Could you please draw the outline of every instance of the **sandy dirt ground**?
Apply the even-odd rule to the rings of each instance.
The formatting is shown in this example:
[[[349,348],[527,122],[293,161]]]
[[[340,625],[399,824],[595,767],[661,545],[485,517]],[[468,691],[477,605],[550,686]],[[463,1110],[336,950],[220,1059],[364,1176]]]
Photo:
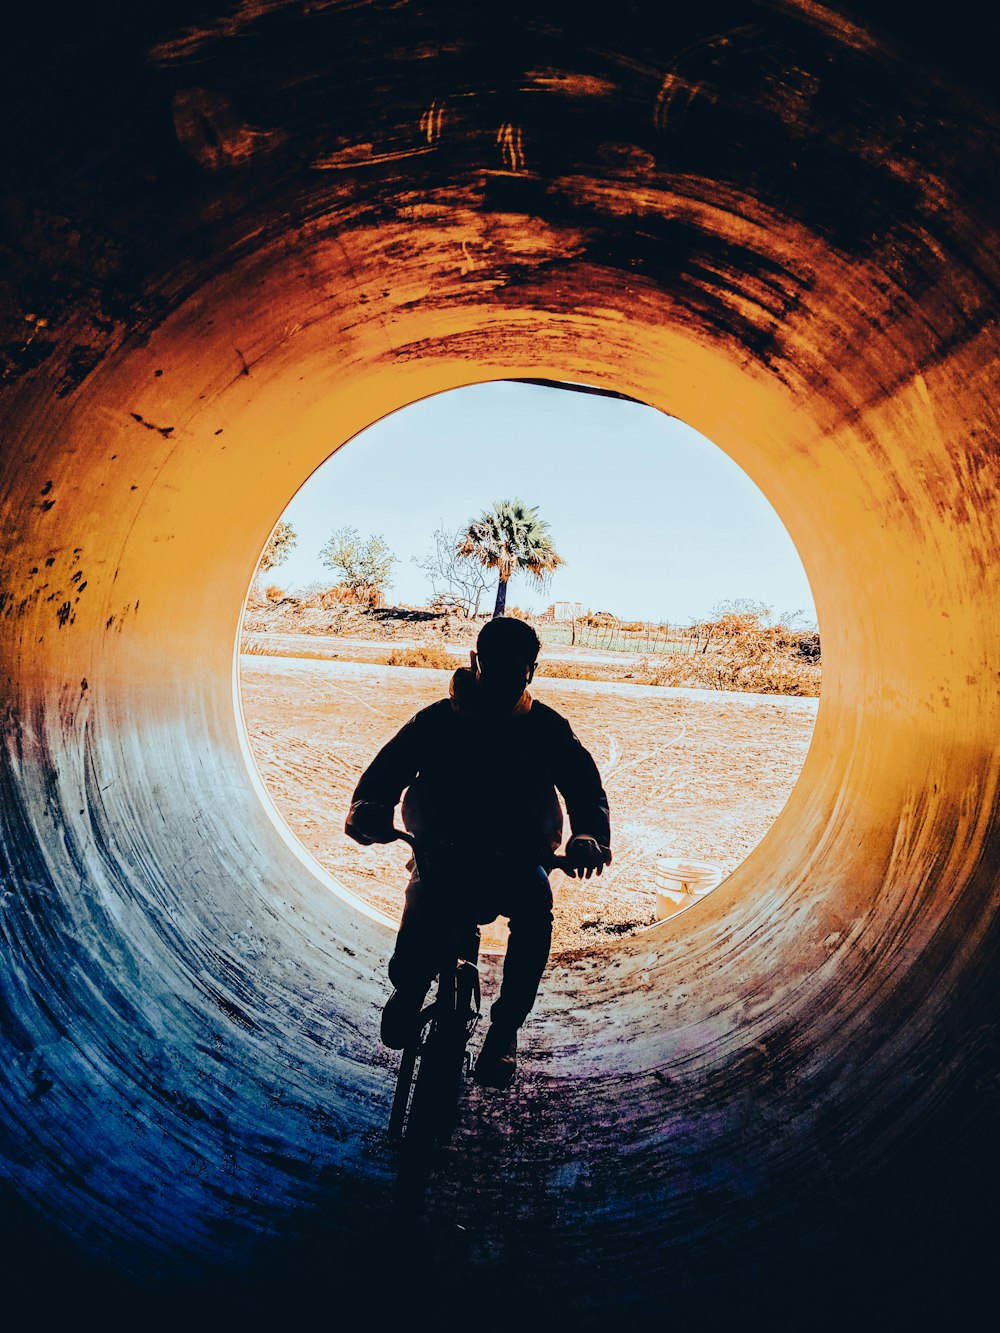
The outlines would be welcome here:
[[[541,678],[532,692],[563,713],[599,763],[611,805],[614,863],[598,878],[574,880],[557,871],[551,876],[556,900],[554,950],[574,948],[641,930],[658,918],[653,874],[656,857],[677,856],[707,861],[730,873],[761,840],[783,806],[802,767],[813,729],[818,700]],[[363,769],[381,746],[413,713],[447,693],[449,672],[348,662],[245,655],[241,658],[242,701],[251,748],[274,805],[295,836],[338,881],[395,920],[399,917],[407,876],[405,846],[360,848],[342,833],[351,793]],[[503,922],[483,932],[485,947],[503,945],[505,930]]]

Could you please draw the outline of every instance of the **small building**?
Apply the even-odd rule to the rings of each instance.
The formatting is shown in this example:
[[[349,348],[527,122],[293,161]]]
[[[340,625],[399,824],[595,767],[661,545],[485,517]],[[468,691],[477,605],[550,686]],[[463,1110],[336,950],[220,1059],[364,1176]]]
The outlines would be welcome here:
[[[581,602],[557,601],[550,605],[546,610],[545,615],[550,616],[557,621],[581,618],[589,613]]]

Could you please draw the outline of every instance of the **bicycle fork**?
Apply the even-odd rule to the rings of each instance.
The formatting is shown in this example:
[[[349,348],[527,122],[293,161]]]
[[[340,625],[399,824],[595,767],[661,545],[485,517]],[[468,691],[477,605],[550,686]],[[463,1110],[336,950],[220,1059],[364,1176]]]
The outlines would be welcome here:
[[[478,967],[471,961],[461,960],[440,975],[436,996],[424,1012],[418,1039],[403,1051],[388,1129],[390,1141],[407,1140],[444,1143],[449,1139],[455,1123],[459,1088],[462,1076],[472,1072],[472,1057],[467,1043],[480,1018],[481,992]]]
[[[472,1055],[468,1048],[468,1042],[481,1017],[481,991],[479,969],[476,963],[466,960],[461,960],[455,970],[455,1013],[458,1021],[464,1029],[462,1037],[464,1056],[465,1074],[470,1075],[472,1068]]]

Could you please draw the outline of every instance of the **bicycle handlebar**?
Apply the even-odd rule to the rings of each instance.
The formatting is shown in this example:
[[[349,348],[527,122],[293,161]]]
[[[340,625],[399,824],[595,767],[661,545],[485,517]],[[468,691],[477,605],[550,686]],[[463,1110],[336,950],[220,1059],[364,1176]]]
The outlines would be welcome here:
[[[567,856],[554,854],[545,858],[542,863],[547,870],[558,869],[569,872],[578,868],[570,860]],[[406,842],[412,849],[416,857],[418,848],[415,838],[409,832],[393,827],[392,832],[395,840]]]

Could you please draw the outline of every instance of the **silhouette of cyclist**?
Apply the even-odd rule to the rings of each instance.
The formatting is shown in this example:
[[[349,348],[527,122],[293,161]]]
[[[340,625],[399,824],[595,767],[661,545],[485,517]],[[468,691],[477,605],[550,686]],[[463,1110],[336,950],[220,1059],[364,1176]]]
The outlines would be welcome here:
[[[452,677],[449,696],[417,712],[378,753],[355,788],[344,831],[362,845],[392,841],[394,809],[404,791],[401,820],[417,844],[422,874],[412,862],[404,910],[388,972],[394,990],[382,1012],[381,1035],[384,1045],[400,1050],[416,1036],[424,996],[461,928],[507,916],[509,937],[500,992],[490,1011],[491,1023],[474,1073],[478,1083],[507,1088],[516,1073],[517,1032],[533,1005],[552,942],[552,895],[546,868],[562,839],[562,816],[556,788],[565,799],[572,835],[566,849],[571,876],[589,877],[611,863],[609,806],[595,761],[560,713],[529,695],[541,642],[524,621],[499,616],[482,627],[469,668],[459,668]]]

